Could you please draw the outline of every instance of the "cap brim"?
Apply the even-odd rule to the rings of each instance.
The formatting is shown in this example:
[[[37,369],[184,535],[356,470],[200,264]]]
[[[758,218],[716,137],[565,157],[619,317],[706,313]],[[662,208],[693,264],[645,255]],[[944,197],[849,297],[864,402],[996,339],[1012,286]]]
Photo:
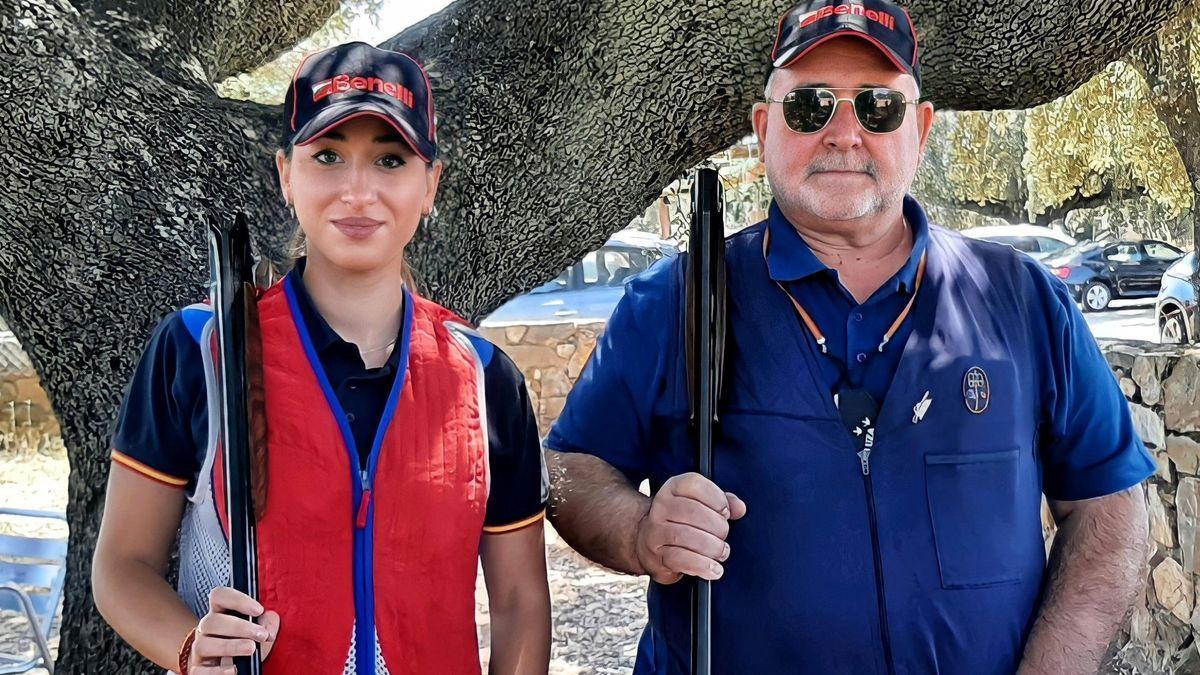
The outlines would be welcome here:
[[[818,46],[833,39],[845,37],[855,37],[863,39],[877,48],[895,65],[897,69],[915,77],[912,66],[905,63],[898,54],[881,41],[867,33],[847,26],[843,26],[837,30],[815,39],[792,46],[781,53],[775,60],[773,64],[773,68],[786,68]]]
[[[296,146],[304,146],[316,140],[337,126],[350,120],[363,116],[375,116],[385,121],[397,131],[415,153],[426,162],[430,162],[436,155],[436,146],[418,135],[408,121],[401,115],[397,115],[394,109],[371,101],[362,96],[356,99],[336,103],[331,105],[310,120],[293,134],[292,144]]]

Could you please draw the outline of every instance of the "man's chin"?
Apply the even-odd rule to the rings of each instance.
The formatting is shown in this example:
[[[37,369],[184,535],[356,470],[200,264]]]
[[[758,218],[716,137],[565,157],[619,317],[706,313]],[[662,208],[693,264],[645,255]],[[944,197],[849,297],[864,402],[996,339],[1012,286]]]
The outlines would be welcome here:
[[[809,214],[815,218],[827,221],[853,221],[867,218],[875,214],[877,201],[868,197],[858,198],[848,197],[844,194],[818,194],[808,195],[797,202],[798,210]]]

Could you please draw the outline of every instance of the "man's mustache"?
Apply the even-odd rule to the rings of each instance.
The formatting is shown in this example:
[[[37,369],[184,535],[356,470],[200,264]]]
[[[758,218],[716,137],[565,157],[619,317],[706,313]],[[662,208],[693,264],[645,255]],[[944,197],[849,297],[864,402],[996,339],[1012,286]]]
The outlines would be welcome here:
[[[808,167],[808,175],[832,171],[838,171],[861,172],[875,178],[877,171],[876,165],[871,160],[859,161],[844,157],[831,156],[814,160]]]

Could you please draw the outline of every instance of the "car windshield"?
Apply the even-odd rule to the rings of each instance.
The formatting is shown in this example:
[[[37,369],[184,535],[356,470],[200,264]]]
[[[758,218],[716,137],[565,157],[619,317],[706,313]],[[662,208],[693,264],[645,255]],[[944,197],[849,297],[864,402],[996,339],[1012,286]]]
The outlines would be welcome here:
[[[1169,267],[1168,272],[1174,276],[1186,278],[1190,276],[1192,272],[1193,261],[1195,256],[1195,252],[1190,252],[1179,259]]]
[[[1040,250],[1038,241],[1035,237],[1004,235],[989,235],[982,238],[990,241],[1009,245],[1019,251],[1034,253]]]
[[[653,249],[604,247],[598,251],[586,255],[580,265],[582,272],[582,285],[585,287],[601,285],[606,286],[621,286],[633,276],[645,270],[655,261],[662,257],[661,252]]]
[[[634,276],[647,269],[655,262],[665,256],[664,251],[657,248],[648,248],[617,246],[605,246],[598,250],[586,254],[583,259],[558,275],[555,279],[531,290],[530,294],[541,294],[574,289],[597,287],[621,287]]]
[[[1066,247],[1045,260],[1046,265],[1064,264],[1075,260],[1093,256],[1099,254],[1101,250],[1101,244],[1089,241]]]
[[[552,292],[560,290],[564,290],[569,287],[570,269],[568,269],[559,274],[555,279],[531,290],[530,293],[536,294]]]

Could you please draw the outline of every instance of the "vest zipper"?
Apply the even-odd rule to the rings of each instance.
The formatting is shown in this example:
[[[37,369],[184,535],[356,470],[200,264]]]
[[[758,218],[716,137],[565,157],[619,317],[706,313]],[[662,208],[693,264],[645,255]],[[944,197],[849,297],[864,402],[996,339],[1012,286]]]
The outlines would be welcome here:
[[[373,598],[372,597],[373,575],[371,529],[369,529],[371,508],[371,487],[369,471],[359,468],[356,478],[359,495],[359,502],[355,518],[354,541],[355,545],[354,558],[355,593],[355,671],[356,675],[374,675],[375,671]],[[357,457],[354,457],[354,465],[358,465]]]
[[[873,484],[867,457],[861,457],[868,511],[869,523],[871,535],[877,597],[877,603],[883,651],[888,674],[895,674],[891,645],[889,625],[887,616],[883,569],[877,526],[876,509],[873,491]]]

